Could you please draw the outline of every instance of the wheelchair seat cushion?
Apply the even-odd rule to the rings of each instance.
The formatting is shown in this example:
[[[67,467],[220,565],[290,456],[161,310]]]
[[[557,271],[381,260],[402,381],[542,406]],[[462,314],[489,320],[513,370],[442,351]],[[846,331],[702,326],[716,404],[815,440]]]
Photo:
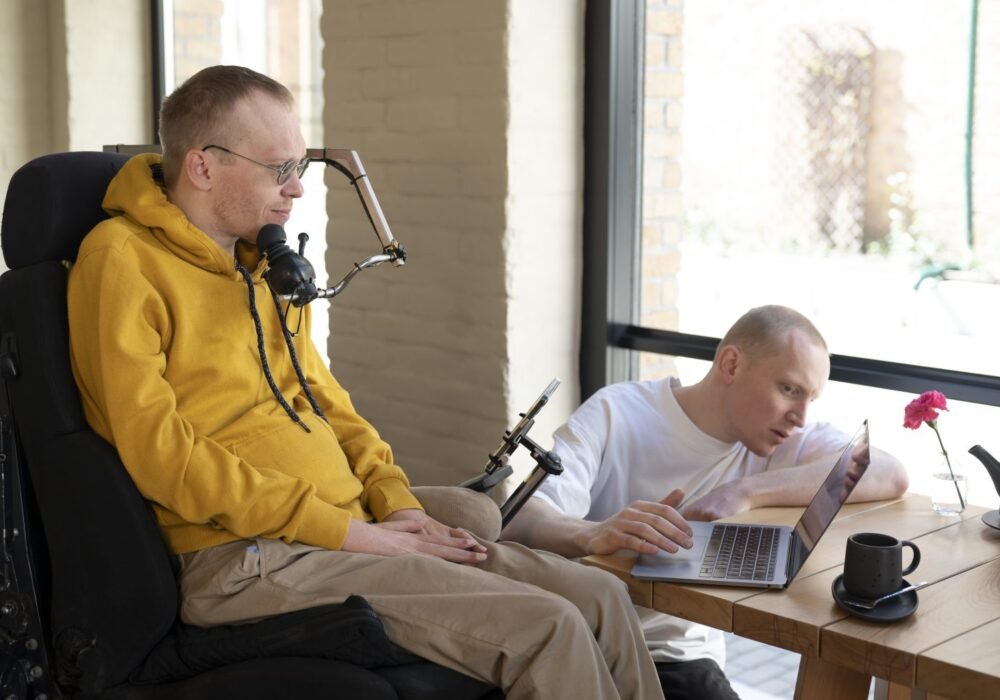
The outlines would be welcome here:
[[[179,623],[174,634],[168,636],[130,676],[130,682],[139,684],[172,682],[217,668],[253,659],[282,656],[322,658],[346,662],[366,668],[395,665],[412,661],[415,657],[398,649],[386,636],[382,623],[367,602],[359,596],[350,596],[343,604],[329,605],[297,611],[247,624],[200,628]]]

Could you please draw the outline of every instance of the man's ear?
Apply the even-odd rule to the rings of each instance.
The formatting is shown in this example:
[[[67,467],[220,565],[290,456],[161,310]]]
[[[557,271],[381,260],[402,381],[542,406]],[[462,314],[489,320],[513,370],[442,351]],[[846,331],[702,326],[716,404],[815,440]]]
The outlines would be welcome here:
[[[209,159],[204,151],[200,149],[191,149],[185,155],[183,165],[183,174],[197,190],[208,191],[213,187],[214,169],[217,164]]]
[[[746,360],[744,355],[736,345],[727,345],[722,348],[715,363],[715,369],[720,379],[725,385],[729,385],[733,383]]]

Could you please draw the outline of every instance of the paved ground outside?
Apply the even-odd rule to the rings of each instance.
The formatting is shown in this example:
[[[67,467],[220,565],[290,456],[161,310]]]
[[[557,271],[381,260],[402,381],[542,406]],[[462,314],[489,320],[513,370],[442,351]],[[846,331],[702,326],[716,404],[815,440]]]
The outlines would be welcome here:
[[[742,700],[789,700],[793,698],[800,656],[785,650],[727,633],[725,637],[727,646],[727,659],[726,672],[734,689]],[[868,697],[874,697],[871,690]]]
[[[800,656],[792,652],[727,633],[726,637],[727,653],[726,672],[732,685],[742,700],[780,700],[789,699],[793,697]]]

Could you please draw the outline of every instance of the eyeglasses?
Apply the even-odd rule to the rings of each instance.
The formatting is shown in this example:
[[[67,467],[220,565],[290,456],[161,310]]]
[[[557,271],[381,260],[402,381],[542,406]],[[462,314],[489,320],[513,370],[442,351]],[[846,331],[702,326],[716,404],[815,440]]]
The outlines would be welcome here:
[[[302,177],[310,162],[310,160],[308,156],[300,160],[291,159],[279,165],[272,165],[266,164],[230,150],[224,147],[210,144],[202,148],[203,151],[214,148],[229,154],[243,159],[273,171],[277,173],[277,185],[283,185],[288,181],[293,171],[295,172],[298,178]]]

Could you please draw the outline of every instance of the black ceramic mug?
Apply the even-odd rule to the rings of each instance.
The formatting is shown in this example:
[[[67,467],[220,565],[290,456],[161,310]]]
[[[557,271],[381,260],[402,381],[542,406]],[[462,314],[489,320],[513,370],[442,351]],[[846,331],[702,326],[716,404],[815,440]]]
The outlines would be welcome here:
[[[914,571],[920,562],[920,550],[915,544],[907,540],[900,540],[888,535],[876,533],[857,533],[847,539],[843,579],[844,588],[848,594],[859,598],[872,599],[897,591],[903,586],[902,577]],[[912,560],[907,568],[902,568],[902,551],[904,546],[912,549]]]

